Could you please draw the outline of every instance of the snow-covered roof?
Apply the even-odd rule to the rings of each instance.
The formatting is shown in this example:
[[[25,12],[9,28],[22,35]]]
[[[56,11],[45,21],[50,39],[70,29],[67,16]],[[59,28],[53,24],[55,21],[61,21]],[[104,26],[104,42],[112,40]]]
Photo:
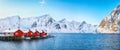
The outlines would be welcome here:
[[[13,29],[11,30],[5,30],[1,32],[14,32],[18,30],[19,29]],[[21,30],[25,33],[26,33],[30,30]],[[32,30],[30,31],[35,32],[37,30]]]

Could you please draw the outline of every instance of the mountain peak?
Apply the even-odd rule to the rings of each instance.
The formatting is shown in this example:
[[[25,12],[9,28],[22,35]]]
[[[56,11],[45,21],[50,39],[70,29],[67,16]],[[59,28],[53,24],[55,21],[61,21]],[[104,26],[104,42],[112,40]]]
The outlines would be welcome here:
[[[39,17],[46,17],[44,18],[48,17],[52,17],[48,14],[46,14]]]
[[[63,19],[58,22],[68,22],[67,19],[63,18],[65,19]]]
[[[119,31],[120,31],[119,28],[120,30],[119,26],[120,28],[120,23],[119,25],[120,21],[120,5],[119,5],[110,13],[112,14],[109,14],[106,18],[102,20],[98,28],[98,31],[104,33],[115,33]]]
[[[41,16],[50,17],[50,15],[48,14],[46,14]]]
[[[8,18],[4,18],[4,19],[8,19],[15,18],[13,19],[17,18],[15,19],[20,19],[20,16],[18,15],[14,15],[16,16],[9,16]]]
[[[118,5],[117,8],[120,8],[120,5]]]
[[[111,13],[110,15],[113,16],[119,15],[120,13],[120,5],[118,5]]]
[[[86,24],[86,21],[84,21],[80,24]]]

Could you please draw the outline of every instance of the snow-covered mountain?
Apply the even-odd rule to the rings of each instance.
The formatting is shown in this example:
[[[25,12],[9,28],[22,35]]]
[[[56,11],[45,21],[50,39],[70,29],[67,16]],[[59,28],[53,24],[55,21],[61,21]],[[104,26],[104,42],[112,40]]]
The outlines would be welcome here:
[[[0,31],[1,31],[12,28],[13,29],[17,29],[19,24],[18,22],[19,22],[20,17],[18,16],[14,16],[10,17],[3,19],[0,20]]]
[[[120,33],[120,5],[118,5],[105,19],[103,19],[98,27],[98,31],[102,33]]]
[[[49,15],[44,15],[42,16],[35,17],[25,18],[20,18],[20,16],[12,16],[4,19],[0,19],[0,30],[1,32],[5,30],[11,30],[20,28],[22,30],[29,30],[30,29],[34,31],[36,29],[40,31],[43,30],[50,33],[56,33],[54,32],[58,33],[62,32],[63,33],[76,33],[74,32],[79,33],[96,33],[97,31],[96,32],[97,26],[95,25],[88,24],[84,21],[82,22],[70,21],[66,20],[68,19],[63,19],[59,21],[57,21],[54,19]]]

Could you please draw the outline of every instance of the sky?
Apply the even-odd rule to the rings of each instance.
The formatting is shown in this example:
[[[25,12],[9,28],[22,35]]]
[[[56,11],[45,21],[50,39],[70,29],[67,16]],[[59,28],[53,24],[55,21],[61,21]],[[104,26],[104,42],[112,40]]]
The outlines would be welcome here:
[[[116,6],[120,4],[120,0],[0,0],[0,19],[5,18],[11,16],[19,15],[22,18],[26,18],[30,17],[41,16],[47,14],[48,14],[53,18],[56,20],[60,20],[64,18],[65,18],[70,21],[74,20],[75,21],[81,22],[82,21],[86,21],[87,23],[94,24],[99,24],[103,18],[104,19],[109,13],[110,15],[110,13]]]

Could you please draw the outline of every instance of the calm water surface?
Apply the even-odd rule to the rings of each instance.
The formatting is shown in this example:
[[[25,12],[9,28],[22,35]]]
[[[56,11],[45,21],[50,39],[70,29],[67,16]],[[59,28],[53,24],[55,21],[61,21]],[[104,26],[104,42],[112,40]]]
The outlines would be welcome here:
[[[45,39],[31,40],[15,41],[0,41],[0,50],[120,50],[120,34],[85,34],[69,33],[66,34],[62,33],[63,34],[57,33],[53,33],[50,35],[56,36],[54,37],[53,37]]]

